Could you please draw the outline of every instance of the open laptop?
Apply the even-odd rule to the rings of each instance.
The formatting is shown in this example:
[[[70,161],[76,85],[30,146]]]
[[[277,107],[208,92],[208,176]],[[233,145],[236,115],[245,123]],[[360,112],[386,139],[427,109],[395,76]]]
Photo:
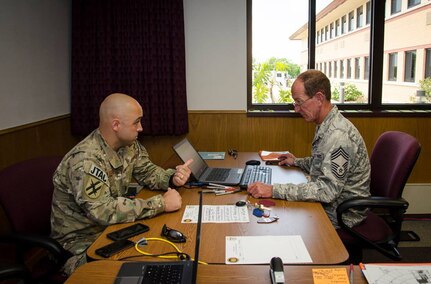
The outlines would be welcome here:
[[[202,191],[200,191],[199,205],[197,226],[195,248],[195,253],[194,260],[161,262],[127,262],[123,263],[118,273],[114,283],[116,284],[161,283],[171,283],[192,284],[196,284],[198,264],[200,243],[202,216]],[[174,276],[174,279],[167,279],[168,276]]]
[[[194,177],[198,182],[209,183],[214,183],[226,185],[238,185],[241,179],[244,169],[242,168],[211,168],[199,154],[186,138],[173,146],[173,149],[183,162],[185,162],[190,159],[193,159],[193,163],[189,167]]]

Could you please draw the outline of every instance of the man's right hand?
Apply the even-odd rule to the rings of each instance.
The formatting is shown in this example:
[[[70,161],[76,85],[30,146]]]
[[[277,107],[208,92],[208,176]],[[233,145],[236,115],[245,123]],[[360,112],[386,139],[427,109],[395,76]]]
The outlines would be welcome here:
[[[169,188],[168,189],[168,190],[163,196],[165,204],[165,212],[172,212],[177,210],[181,208],[182,202],[182,198],[180,194],[176,190]]]

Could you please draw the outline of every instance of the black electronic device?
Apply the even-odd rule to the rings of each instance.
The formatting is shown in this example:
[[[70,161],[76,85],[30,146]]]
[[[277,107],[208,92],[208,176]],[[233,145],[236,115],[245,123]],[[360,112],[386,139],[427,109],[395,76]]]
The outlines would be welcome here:
[[[260,161],[256,160],[250,160],[245,163],[247,165],[259,165],[262,163]]]
[[[108,233],[107,236],[110,239],[116,241],[130,238],[131,237],[140,234],[149,230],[149,226],[139,223],[137,223],[113,232]]]
[[[245,206],[247,203],[247,202],[243,200],[240,200],[236,202],[235,205],[239,207]]]
[[[284,274],[283,262],[282,262],[281,258],[277,257],[273,257],[271,260],[270,265],[270,271],[269,271],[272,284],[283,284],[285,283]]]
[[[125,239],[121,240],[115,241],[107,245],[100,248],[95,251],[96,254],[105,258],[109,258],[110,256],[128,248],[132,247],[136,244],[134,242],[127,239]]]

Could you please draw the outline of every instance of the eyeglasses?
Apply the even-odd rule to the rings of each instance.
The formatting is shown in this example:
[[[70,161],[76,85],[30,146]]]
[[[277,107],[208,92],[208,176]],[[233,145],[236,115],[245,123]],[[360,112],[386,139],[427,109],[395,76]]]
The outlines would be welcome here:
[[[309,98],[301,102],[296,102],[292,103],[295,109],[295,107],[300,107],[305,103],[315,97],[309,97]]]
[[[165,223],[162,229],[161,235],[167,238],[169,241],[177,243],[181,243],[186,242],[186,238],[184,234],[177,230],[167,227]]]
[[[238,155],[238,151],[234,149],[228,149],[228,154],[234,158],[235,159],[236,159]]]

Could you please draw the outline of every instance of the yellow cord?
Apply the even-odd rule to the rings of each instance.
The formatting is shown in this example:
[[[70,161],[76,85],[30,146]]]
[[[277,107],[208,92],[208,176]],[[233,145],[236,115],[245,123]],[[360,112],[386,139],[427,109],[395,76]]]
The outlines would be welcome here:
[[[146,252],[139,248],[139,243],[141,243],[143,241],[161,241],[167,243],[173,247],[176,251],[177,252],[181,254],[183,253],[174,243],[162,238],[144,238],[135,243],[135,249],[140,253],[147,256],[153,256],[161,258],[170,259],[174,258],[178,258],[178,256],[174,255],[158,255]],[[207,265],[207,263],[202,261],[198,261],[198,263],[202,264]],[[190,259],[194,261],[194,259],[192,258]]]

